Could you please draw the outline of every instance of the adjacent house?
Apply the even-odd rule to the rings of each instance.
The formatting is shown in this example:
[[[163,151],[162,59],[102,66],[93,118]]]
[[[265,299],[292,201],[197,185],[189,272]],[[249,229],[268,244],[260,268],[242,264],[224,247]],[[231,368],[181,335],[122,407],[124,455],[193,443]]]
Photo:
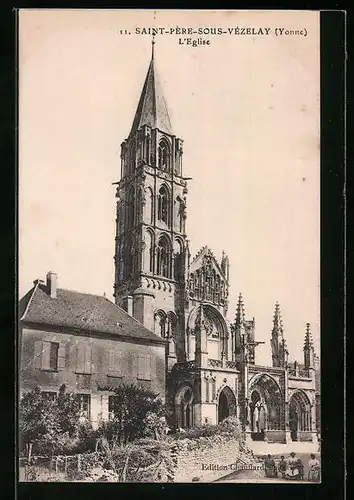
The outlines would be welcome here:
[[[105,297],[58,288],[57,275],[49,271],[45,281],[35,280],[33,288],[20,300],[20,394],[37,386],[50,398],[55,398],[61,385],[65,384],[69,390],[77,393],[83,415],[90,419],[95,427],[101,419],[108,419],[109,412],[110,393],[101,388],[114,387],[124,382],[133,383],[152,390],[165,400],[165,340],[153,333],[132,317],[131,305],[133,301],[132,297],[127,297],[125,303],[126,311],[116,305]]]

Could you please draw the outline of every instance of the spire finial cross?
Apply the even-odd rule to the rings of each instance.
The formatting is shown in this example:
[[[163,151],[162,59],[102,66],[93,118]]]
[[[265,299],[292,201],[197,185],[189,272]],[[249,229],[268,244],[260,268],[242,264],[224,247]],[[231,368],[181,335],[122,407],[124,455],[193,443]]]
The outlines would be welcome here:
[[[153,35],[151,43],[152,47],[152,59],[154,59],[154,53],[155,39],[155,35]]]

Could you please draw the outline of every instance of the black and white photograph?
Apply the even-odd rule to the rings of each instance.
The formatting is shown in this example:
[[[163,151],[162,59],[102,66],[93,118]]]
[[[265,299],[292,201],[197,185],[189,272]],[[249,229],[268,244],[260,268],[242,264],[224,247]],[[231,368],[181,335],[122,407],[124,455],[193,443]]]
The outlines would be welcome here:
[[[18,344],[19,482],[206,483],[321,483],[320,164],[320,15],[318,11],[98,10],[20,9],[18,16],[18,167],[19,260],[18,265],[19,313]]]

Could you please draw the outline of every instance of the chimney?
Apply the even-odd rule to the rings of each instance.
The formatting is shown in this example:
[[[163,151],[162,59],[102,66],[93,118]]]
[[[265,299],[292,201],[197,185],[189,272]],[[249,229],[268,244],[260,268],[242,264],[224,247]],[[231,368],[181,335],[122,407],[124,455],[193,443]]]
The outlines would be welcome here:
[[[48,292],[51,298],[56,298],[57,296],[57,285],[58,275],[51,271],[49,272],[48,272],[46,276],[47,282],[47,286]]]
[[[33,284],[36,285],[45,285],[45,281],[41,279],[37,279],[33,281]]]
[[[133,297],[131,296],[127,296],[122,299],[122,308],[131,316],[133,316]]]

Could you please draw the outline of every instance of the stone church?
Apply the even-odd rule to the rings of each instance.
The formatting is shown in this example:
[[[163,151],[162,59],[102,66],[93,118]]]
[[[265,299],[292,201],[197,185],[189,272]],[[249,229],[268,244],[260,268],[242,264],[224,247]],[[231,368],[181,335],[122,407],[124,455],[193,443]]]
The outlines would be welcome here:
[[[174,135],[167,106],[156,70],[153,43],[150,63],[130,132],[121,146],[121,175],[116,191],[117,198],[114,296],[116,304],[123,308],[146,327],[167,341],[166,356],[166,401],[173,412],[173,425],[184,428],[207,423],[217,423],[229,416],[236,416],[246,434],[247,441],[265,441],[277,443],[288,443],[292,441],[306,441],[316,444],[319,427],[319,361],[315,353],[309,323],[304,332],[303,363],[290,362],[281,316],[280,305],[276,303],[271,336],[272,366],[257,366],[256,354],[255,319],[246,319],[242,295],[235,306],[235,319],[233,323],[227,321],[229,285],[229,259],[225,253],[218,260],[206,245],[193,258],[190,254],[186,230],[188,186],[183,169],[183,140]]]

